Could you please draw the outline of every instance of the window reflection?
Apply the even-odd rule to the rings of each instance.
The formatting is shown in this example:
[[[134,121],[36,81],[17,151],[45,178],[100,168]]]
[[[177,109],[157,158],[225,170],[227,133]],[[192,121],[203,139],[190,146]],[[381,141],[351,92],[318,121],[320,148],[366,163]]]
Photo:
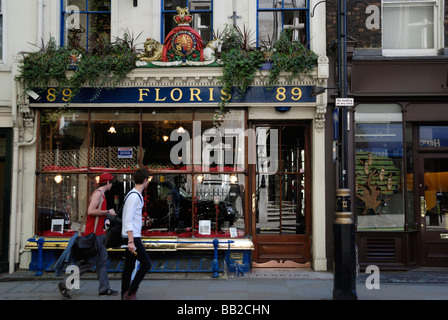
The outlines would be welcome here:
[[[132,174],[137,167],[145,166],[151,172],[151,181],[145,192],[143,236],[199,236],[199,220],[210,221],[210,236],[236,237],[245,235],[244,206],[245,178],[244,110],[231,110],[218,131],[211,121],[215,110],[167,109],[140,110],[128,109],[99,109],[76,111],[67,109],[62,111],[49,110],[41,112],[41,117],[38,156],[39,162],[37,211],[38,223],[38,233],[44,235],[67,236],[74,233],[85,212],[90,194],[97,188],[97,179],[102,172],[112,172],[116,181],[106,195],[107,207],[119,210],[127,193],[133,188]],[[65,221],[63,233],[54,234],[51,230],[51,220],[60,217]]]

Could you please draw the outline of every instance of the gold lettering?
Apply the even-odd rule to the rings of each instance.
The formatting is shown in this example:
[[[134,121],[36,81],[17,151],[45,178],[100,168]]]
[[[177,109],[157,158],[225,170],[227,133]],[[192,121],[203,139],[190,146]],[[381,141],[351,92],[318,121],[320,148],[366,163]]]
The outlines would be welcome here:
[[[183,95],[182,91],[178,88],[176,88],[172,90],[170,95],[172,100],[177,102],[177,101],[181,100]],[[179,96],[176,100],[174,97],[174,92],[177,91],[179,92]]]
[[[214,88],[209,88],[210,96],[209,101],[214,101],[213,95],[214,91]]]
[[[71,89],[67,88],[65,88],[62,92],[63,97],[62,100],[66,102],[70,101],[72,93]]]
[[[194,101],[194,100],[193,96],[194,98],[195,96],[198,101],[202,101],[202,100],[199,96],[200,92],[201,92],[199,88],[190,88],[190,101]]]
[[[156,88],[155,91],[156,89],[156,100],[154,101],[165,101],[166,99],[166,97],[165,97],[162,99],[161,100],[159,96],[160,88]]]
[[[227,93],[223,88],[221,91],[221,100],[229,101],[231,98],[231,94]]]
[[[282,101],[286,99],[286,97],[285,92],[286,94],[286,89],[284,87],[280,87],[277,89],[277,93],[276,98],[278,101]]]
[[[302,92],[300,88],[298,87],[294,87],[291,92],[293,96],[292,99],[292,100],[296,101],[300,100],[302,96]]]
[[[52,102],[56,100],[56,94],[55,96],[56,89],[54,88],[49,88],[47,91],[48,95],[47,96],[47,100],[50,102]]]
[[[149,91],[150,93],[150,89],[144,88],[143,89],[139,88],[140,95],[138,96],[140,97],[138,101],[144,101],[143,98],[143,96],[148,96],[148,93]],[[146,91],[148,92],[144,92],[145,91]]]

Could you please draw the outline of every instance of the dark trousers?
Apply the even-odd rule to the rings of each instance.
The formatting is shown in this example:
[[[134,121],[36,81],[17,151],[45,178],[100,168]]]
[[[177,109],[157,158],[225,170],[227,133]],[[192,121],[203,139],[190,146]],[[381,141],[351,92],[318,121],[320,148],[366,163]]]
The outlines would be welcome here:
[[[150,259],[142,243],[141,238],[136,237],[138,238],[134,238],[134,244],[136,248],[137,255],[136,256],[127,249],[125,253],[125,264],[124,269],[122,275],[122,296],[128,289],[130,294],[137,292],[139,285],[144,278],[146,274],[151,268],[151,264]],[[132,272],[134,271],[136,259],[140,262],[139,268],[136,273],[134,278],[131,283]]]

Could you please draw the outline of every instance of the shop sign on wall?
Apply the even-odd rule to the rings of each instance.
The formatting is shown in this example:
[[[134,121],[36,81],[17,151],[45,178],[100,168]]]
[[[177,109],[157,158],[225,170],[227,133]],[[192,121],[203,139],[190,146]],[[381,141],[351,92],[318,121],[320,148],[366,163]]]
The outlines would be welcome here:
[[[151,104],[179,104],[192,103],[196,104],[207,103],[218,103],[223,100],[227,100],[231,103],[276,103],[315,102],[316,98],[310,96],[312,86],[281,86],[270,88],[262,86],[254,86],[249,88],[243,98],[239,96],[235,88],[230,94],[219,87],[144,87],[118,88],[103,90],[98,95],[95,88],[83,88],[76,96],[72,96],[71,90],[68,87],[58,94],[56,88],[48,88],[40,93],[40,99],[34,103],[87,103],[122,103]]]

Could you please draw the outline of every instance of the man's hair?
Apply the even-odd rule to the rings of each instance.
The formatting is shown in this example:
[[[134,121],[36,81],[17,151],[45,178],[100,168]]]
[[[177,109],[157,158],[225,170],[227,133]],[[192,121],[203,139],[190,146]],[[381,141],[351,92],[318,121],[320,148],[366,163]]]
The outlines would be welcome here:
[[[135,183],[137,184],[141,184],[145,181],[144,180],[148,178],[150,174],[149,173],[147,169],[142,168],[135,170],[133,178]]]

